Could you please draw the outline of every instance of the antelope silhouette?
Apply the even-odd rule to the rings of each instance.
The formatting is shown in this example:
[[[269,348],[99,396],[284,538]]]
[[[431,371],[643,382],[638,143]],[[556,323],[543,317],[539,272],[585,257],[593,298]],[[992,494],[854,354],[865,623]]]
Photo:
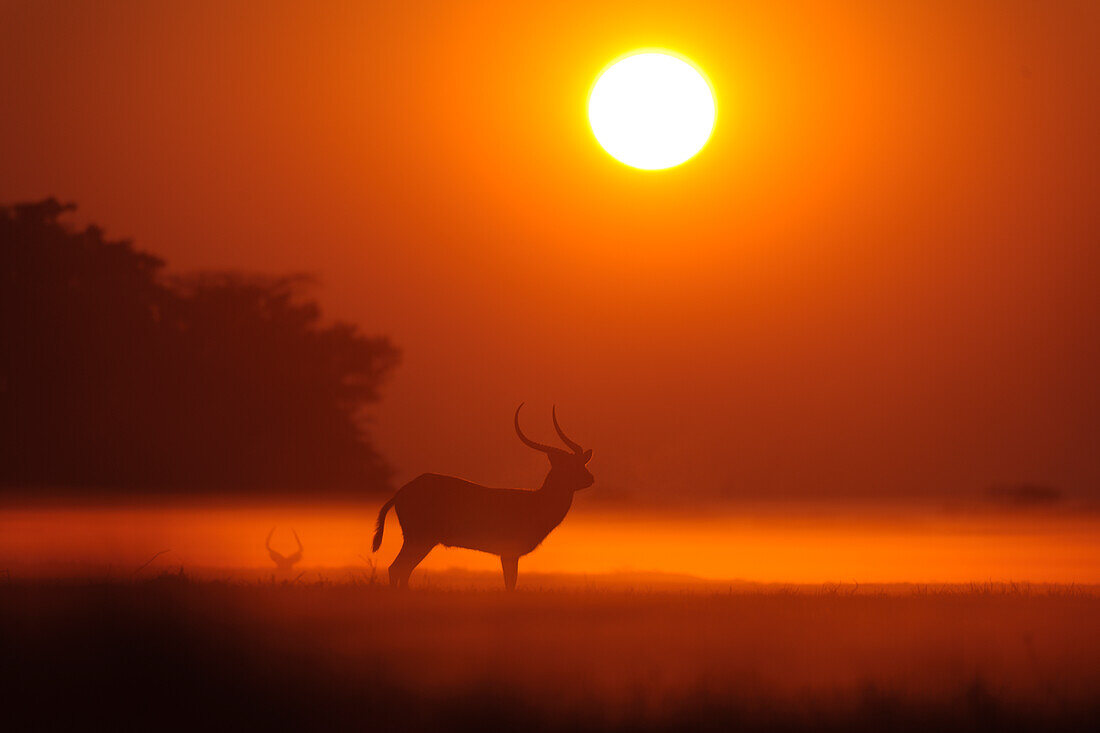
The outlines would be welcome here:
[[[291,529],[298,546],[297,551],[285,557],[280,553],[272,548],[270,542],[276,528],[272,527],[265,541],[265,546],[269,553],[271,559],[276,565],[278,571],[288,571],[296,564],[301,561],[303,554],[303,547],[300,539],[295,530]]]
[[[423,474],[401,488],[380,509],[371,550],[377,551],[381,545],[386,517],[391,507],[395,509],[404,537],[402,548],[389,568],[390,586],[407,587],[411,573],[436,545],[462,547],[500,556],[506,590],[514,590],[517,580],[519,558],[533,551],[564,518],[571,506],[574,492],[592,486],[594,479],[586,466],[593,454],[567,437],[557,422],[556,408],[551,412],[555,430],[570,451],[538,443],[526,437],[519,426],[520,403],[514,418],[515,432],[524,444],[547,455],[552,467],[538,490],[490,488],[454,477],[436,474]]]

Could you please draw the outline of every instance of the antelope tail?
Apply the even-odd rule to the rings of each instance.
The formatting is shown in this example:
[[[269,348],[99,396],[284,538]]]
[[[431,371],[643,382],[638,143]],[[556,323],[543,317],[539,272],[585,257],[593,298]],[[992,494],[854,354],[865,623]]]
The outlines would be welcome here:
[[[387,514],[393,505],[396,497],[394,497],[382,506],[378,515],[372,546],[372,552],[378,551],[382,543],[385,520]]]

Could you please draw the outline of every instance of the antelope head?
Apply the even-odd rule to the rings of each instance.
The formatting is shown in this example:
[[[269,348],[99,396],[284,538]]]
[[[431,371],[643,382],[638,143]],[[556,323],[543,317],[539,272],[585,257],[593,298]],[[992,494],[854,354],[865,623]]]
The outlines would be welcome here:
[[[298,548],[295,552],[288,556],[284,556],[280,553],[271,547],[271,539],[276,529],[273,527],[267,536],[265,542],[265,546],[269,553],[269,556],[276,565],[277,569],[281,571],[288,571],[296,564],[301,561],[303,554],[303,547],[300,539],[295,530],[292,529]]]
[[[571,450],[567,451],[560,448],[541,444],[526,437],[519,426],[519,414],[524,402],[516,410],[514,421],[516,433],[521,441],[530,448],[544,453],[548,456],[551,466],[551,471],[547,478],[547,485],[551,484],[573,490],[588,488],[594,483],[594,478],[586,467],[592,456],[592,450],[584,448],[566,435],[558,423],[556,416],[556,407],[552,409],[552,418],[555,429],[562,442]]]

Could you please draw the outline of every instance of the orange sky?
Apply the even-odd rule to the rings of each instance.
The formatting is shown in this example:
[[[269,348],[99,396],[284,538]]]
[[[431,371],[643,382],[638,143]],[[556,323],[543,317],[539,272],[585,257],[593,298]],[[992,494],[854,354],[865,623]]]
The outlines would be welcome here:
[[[427,469],[498,485],[538,485],[545,461],[516,442],[509,420],[517,402],[528,400],[528,433],[549,439],[549,405],[556,401],[566,430],[595,449],[596,493],[690,501],[695,495],[836,497],[977,494],[992,482],[1045,481],[1085,500],[1100,500],[1100,212],[1095,203],[1100,184],[1100,5],[1093,2],[768,3],[534,3],[18,2],[0,2],[0,202],[54,195],[80,203],[79,221],[94,220],[183,269],[224,267],[317,273],[327,311],[393,337],[405,358],[375,415],[375,435],[403,481]],[[599,69],[626,50],[663,46],[692,58],[715,84],[720,116],[712,141],[694,161],[667,172],[643,173],[615,163],[593,142],[584,115],[585,93]]]

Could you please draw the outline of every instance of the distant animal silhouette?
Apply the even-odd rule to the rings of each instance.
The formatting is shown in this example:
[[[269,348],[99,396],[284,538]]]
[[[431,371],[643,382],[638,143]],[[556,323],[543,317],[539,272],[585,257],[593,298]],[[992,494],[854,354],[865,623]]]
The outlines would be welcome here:
[[[276,528],[272,528],[266,538],[265,545],[271,559],[276,565],[278,571],[289,571],[296,564],[301,561],[303,554],[303,545],[295,530],[291,529],[298,546],[297,551],[286,557],[271,547],[270,541]]]
[[[594,479],[586,466],[593,454],[567,437],[558,424],[555,408],[552,412],[553,426],[570,451],[537,443],[524,435],[518,423],[522,402],[516,411],[514,421],[516,433],[524,444],[547,455],[552,466],[539,490],[489,488],[454,477],[435,474],[423,474],[398,490],[379,512],[372,548],[376,552],[381,545],[386,515],[394,507],[404,536],[403,546],[389,569],[390,585],[407,588],[410,574],[437,544],[472,549],[500,556],[505,586],[509,590],[515,589],[519,558],[535,549],[564,518],[572,503],[574,492],[592,486]]]

